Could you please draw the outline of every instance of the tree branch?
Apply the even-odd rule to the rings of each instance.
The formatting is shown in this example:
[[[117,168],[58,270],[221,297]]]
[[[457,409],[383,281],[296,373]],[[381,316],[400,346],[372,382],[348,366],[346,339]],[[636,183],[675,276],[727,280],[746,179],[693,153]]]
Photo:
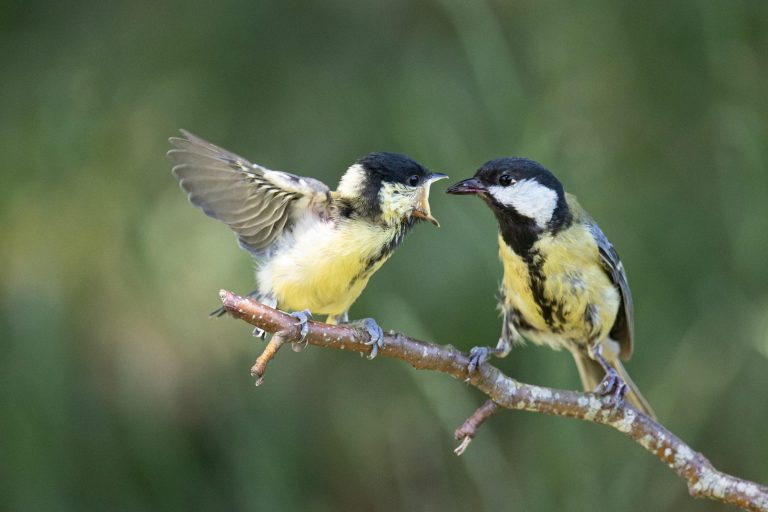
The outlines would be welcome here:
[[[466,450],[472,440],[476,435],[477,430],[483,423],[497,412],[500,406],[491,399],[489,399],[479,408],[455,431],[454,435],[456,440],[460,441],[459,446],[453,451],[458,455],[462,455]]]
[[[702,454],[696,452],[660,424],[635,409],[626,402],[615,408],[608,398],[594,394],[549,388],[521,383],[507,376],[490,364],[484,364],[470,376],[467,371],[468,357],[451,345],[442,346],[417,340],[391,331],[385,335],[378,355],[403,360],[418,369],[439,371],[471,384],[489,397],[490,402],[502,407],[573,418],[611,426],[632,439],[661,460],[687,481],[689,493],[696,498],[705,498],[734,505],[750,511],[768,512],[768,488],[718,471]],[[221,290],[220,295],[225,309],[234,316],[266,331],[291,339],[299,338],[299,328],[295,317],[252,300]],[[316,346],[370,354],[371,346],[365,344],[369,334],[351,327],[310,321],[306,342]],[[465,440],[474,435],[476,428],[495,411],[496,407],[485,403],[458,431],[470,424],[464,435]]]

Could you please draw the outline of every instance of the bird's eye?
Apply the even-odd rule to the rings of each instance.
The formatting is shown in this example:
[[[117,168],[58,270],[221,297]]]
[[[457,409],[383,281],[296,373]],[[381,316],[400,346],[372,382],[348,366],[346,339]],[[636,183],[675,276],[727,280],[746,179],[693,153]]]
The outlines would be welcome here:
[[[498,181],[500,185],[506,187],[511,185],[515,183],[515,181],[511,176],[507,174],[504,174],[499,177]]]
[[[409,177],[407,181],[409,185],[414,187],[418,185],[420,181],[420,177],[417,175],[413,175]]]

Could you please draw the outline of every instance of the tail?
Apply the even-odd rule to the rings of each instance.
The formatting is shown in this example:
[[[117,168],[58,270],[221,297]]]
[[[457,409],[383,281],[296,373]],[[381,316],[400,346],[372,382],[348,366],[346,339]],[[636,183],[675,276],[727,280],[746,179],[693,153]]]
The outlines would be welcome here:
[[[592,359],[585,353],[579,350],[571,350],[585,391],[593,391],[601,381],[606,374],[600,364]],[[607,357],[609,351],[605,351],[604,354],[609,363],[619,374],[628,387],[626,398],[634,407],[656,420],[656,415],[648,402],[640,392],[637,386],[626,371],[618,357]]]

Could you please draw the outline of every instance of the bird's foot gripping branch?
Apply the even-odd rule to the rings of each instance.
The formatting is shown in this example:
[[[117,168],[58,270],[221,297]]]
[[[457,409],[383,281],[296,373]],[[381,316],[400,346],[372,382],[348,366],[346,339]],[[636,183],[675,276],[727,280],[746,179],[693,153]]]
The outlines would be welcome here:
[[[698,498],[705,498],[738,506],[746,510],[768,512],[768,488],[749,481],[728,475],[716,470],[702,454],[696,452],[660,424],[625,402],[616,407],[611,399],[594,394],[548,388],[517,382],[486,362],[472,374],[468,373],[469,358],[451,345],[443,346],[417,340],[398,333],[388,332],[379,346],[379,355],[403,360],[418,369],[438,371],[467,382],[488,396],[489,400],[472,415],[455,433],[461,442],[455,452],[462,453],[476,433],[477,428],[500,407],[574,418],[610,426],[629,437],[671,468],[686,481],[691,495]],[[234,316],[275,335],[280,341],[269,345],[251,370],[260,383],[267,365],[285,340],[299,339],[302,333],[295,317],[252,300],[221,290],[220,295],[224,308]],[[312,345],[356,352],[369,355],[372,349],[367,331],[343,325],[332,325],[309,320],[305,341]]]

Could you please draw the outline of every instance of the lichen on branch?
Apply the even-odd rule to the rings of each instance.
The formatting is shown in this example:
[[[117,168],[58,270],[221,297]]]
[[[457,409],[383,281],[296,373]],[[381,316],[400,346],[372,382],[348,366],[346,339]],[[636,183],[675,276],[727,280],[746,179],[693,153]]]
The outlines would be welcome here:
[[[624,402],[615,407],[610,398],[591,393],[555,389],[518,382],[487,363],[470,375],[468,371],[468,356],[452,346],[433,344],[408,337],[399,333],[390,332],[385,334],[379,356],[401,359],[418,369],[437,371],[467,382],[488,396],[490,400],[466,421],[459,431],[464,433],[460,447],[462,452],[480,424],[496,411],[497,406],[557,416],[564,416],[610,426],[631,438],[666,464],[687,481],[689,493],[693,496],[735,505],[749,511],[768,512],[768,488],[764,486],[720,472],[701,454],[695,451],[659,423]],[[230,314],[266,331],[290,340],[298,338],[300,329],[295,317],[247,298],[222,290],[220,296],[224,307]],[[306,343],[317,346],[369,354],[368,334],[353,327],[310,321]],[[261,357],[264,367],[276,355],[276,349],[265,362]]]

